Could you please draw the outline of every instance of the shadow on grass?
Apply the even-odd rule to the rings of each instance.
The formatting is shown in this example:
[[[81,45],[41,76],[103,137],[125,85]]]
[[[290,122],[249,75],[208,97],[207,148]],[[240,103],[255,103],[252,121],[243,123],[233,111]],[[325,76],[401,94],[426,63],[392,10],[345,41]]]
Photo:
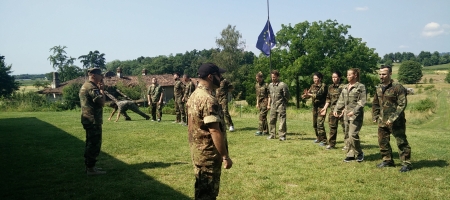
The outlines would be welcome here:
[[[258,130],[257,127],[244,127],[242,128],[236,128],[236,130],[245,131],[253,131],[251,130],[257,131]]]
[[[158,181],[142,172],[141,169],[164,168],[174,165],[183,165],[188,163],[178,162],[174,163],[154,162],[147,162],[131,165],[125,163],[101,151],[99,166],[108,172],[106,175],[89,177],[84,172],[84,161],[83,154],[85,142],[50,124],[35,118],[12,118],[10,119],[0,119],[0,160],[0,176],[2,180],[0,184],[0,195],[4,199],[130,199],[190,199],[189,197]],[[84,131],[80,125],[80,131]]]
[[[445,160],[422,160],[418,161],[413,161],[412,164],[414,169],[426,168],[439,167],[445,167],[449,166],[448,162]]]

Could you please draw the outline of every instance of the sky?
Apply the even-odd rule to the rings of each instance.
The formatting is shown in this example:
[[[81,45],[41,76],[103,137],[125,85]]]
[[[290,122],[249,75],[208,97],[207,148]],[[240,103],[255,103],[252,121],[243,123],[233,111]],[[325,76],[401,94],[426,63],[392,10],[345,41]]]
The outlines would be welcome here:
[[[5,62],[12,65],[12,75],[25,74],[41,74],[55,71],[47,58],[51,55],[50,48],[60,45],[65,46],[67,55],[76,58],[95,50],[105,54],[106,63],[115,60],[132,60],[141,56],[152,57],[163,55],[167,56],[194,50],[217,48],[215,40],[220,37],[220,32],[229,25],[236,26],[246,44],[245,50],[259,55],[260,51],[255,47],[257,39],[267,20],[267,0],[193,0],[187,1],[161,0],[0,0],[0,55],[5,56]],[[317,21],[336,20],[339,24],[350,25],[349,35],[362,39],[369,48],[374,48],[380,57],[390,52],[411,52],[417,55],[422,51],[450,52],[450,0],[379,0],[375,1],[361,0],[319,0],[315,1],[295,0],[273,0],[269,2],[270,20],[275,33],[281,29],[281,25],[294,25],[305,21],[312,22]],[[82,67],[81,63],[77,60],[75,65]]]

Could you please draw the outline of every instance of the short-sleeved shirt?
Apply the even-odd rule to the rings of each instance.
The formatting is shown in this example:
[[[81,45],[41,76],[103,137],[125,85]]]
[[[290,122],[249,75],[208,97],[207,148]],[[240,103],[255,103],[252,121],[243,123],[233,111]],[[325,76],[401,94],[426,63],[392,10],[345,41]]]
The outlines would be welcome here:
[[[89,81],[86,81],[82,86],[79,92],[79,95],[81,107],[81,123],[84,124],[95,124],[99,125],[103,123],[103,108],[102,104],[103,96],[100,92],[100,89],[93,82]]]
[[[219,107],[219,104],[216,98],[211,94],[211,90],[202,84],[199,84],[196,90],[192,94],[187,103],[189,119],[188,128],[189,143],[190,145],[192,157],[195,165],[210,165],[214,162],[220,161],[221,157],[214,145],[211,135],[209,131],[208,124],[218,122],[222,133],[226,139],[226,135],[222,111]]]
[[[405,115],[404,111],[407,105],[407,92],[405,88],[399,83],[395,83],[391,81],[386,87],[381,84],[376,87],[376,92],[374,96],[372,107],[372,114],[373,120],[377,120],[380,127],[385,127],[388,120],[393,123],[397,120],[405,120]]]
[[[177,98],[182,98],[184,94],[184,84],[182,83],[180,79],[176,79],[175,81],[174,90],[174,98],[179,99]]]
[[[148,91],[148,95],[150,95],[151,101],[154,102],[158,102],[160,98],[163,91],[162,87],[158,84],[153,84],[149,86]]]
[[[279,106],[287,106],[290,96],[289,91],[287,85],[283,82],[278,82],[276,83],[270,83],[269,85],[269,89],[271,101],[271,107],[275,108]]]
[[[228,101],[228,92],[234,88],[230,81],[226,80],[228,79],[223,79],[220,83],[220,87],[218,88],[216,92],[216,96],[219,102],[226,101]]]

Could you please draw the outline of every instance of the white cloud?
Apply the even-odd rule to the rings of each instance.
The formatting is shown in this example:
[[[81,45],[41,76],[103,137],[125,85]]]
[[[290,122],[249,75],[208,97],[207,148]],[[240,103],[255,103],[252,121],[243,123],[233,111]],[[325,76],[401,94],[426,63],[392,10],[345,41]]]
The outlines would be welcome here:
[[[429,22],[431,23],[426,24],[422,31],[422,36],[427,37],[434,37],[440,35],[444,33],[444,28],[446,28],[450,25],[445,24],[441,27],[438,23],[434,22]]]
[[[365,7],[356,7],[355,10],[358,11],[365,11],[369,9],[367,6],[363,6]]]
[[[404,49],[405,48],[409,48],[409,46],[405,45],[400,45],[399,48]]]

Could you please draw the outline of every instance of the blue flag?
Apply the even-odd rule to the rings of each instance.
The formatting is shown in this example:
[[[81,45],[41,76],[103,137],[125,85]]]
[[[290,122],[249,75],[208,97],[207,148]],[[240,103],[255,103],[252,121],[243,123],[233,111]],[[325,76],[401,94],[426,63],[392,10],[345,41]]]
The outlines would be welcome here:
[[[275,47],[276,42],[275,37],[269,20],[267,20],[267,22],[264,28],[260,34],[257,41],[256,47],[262,51],[266,56],[269,56],[270,54],[270,50],[274,47]]]

